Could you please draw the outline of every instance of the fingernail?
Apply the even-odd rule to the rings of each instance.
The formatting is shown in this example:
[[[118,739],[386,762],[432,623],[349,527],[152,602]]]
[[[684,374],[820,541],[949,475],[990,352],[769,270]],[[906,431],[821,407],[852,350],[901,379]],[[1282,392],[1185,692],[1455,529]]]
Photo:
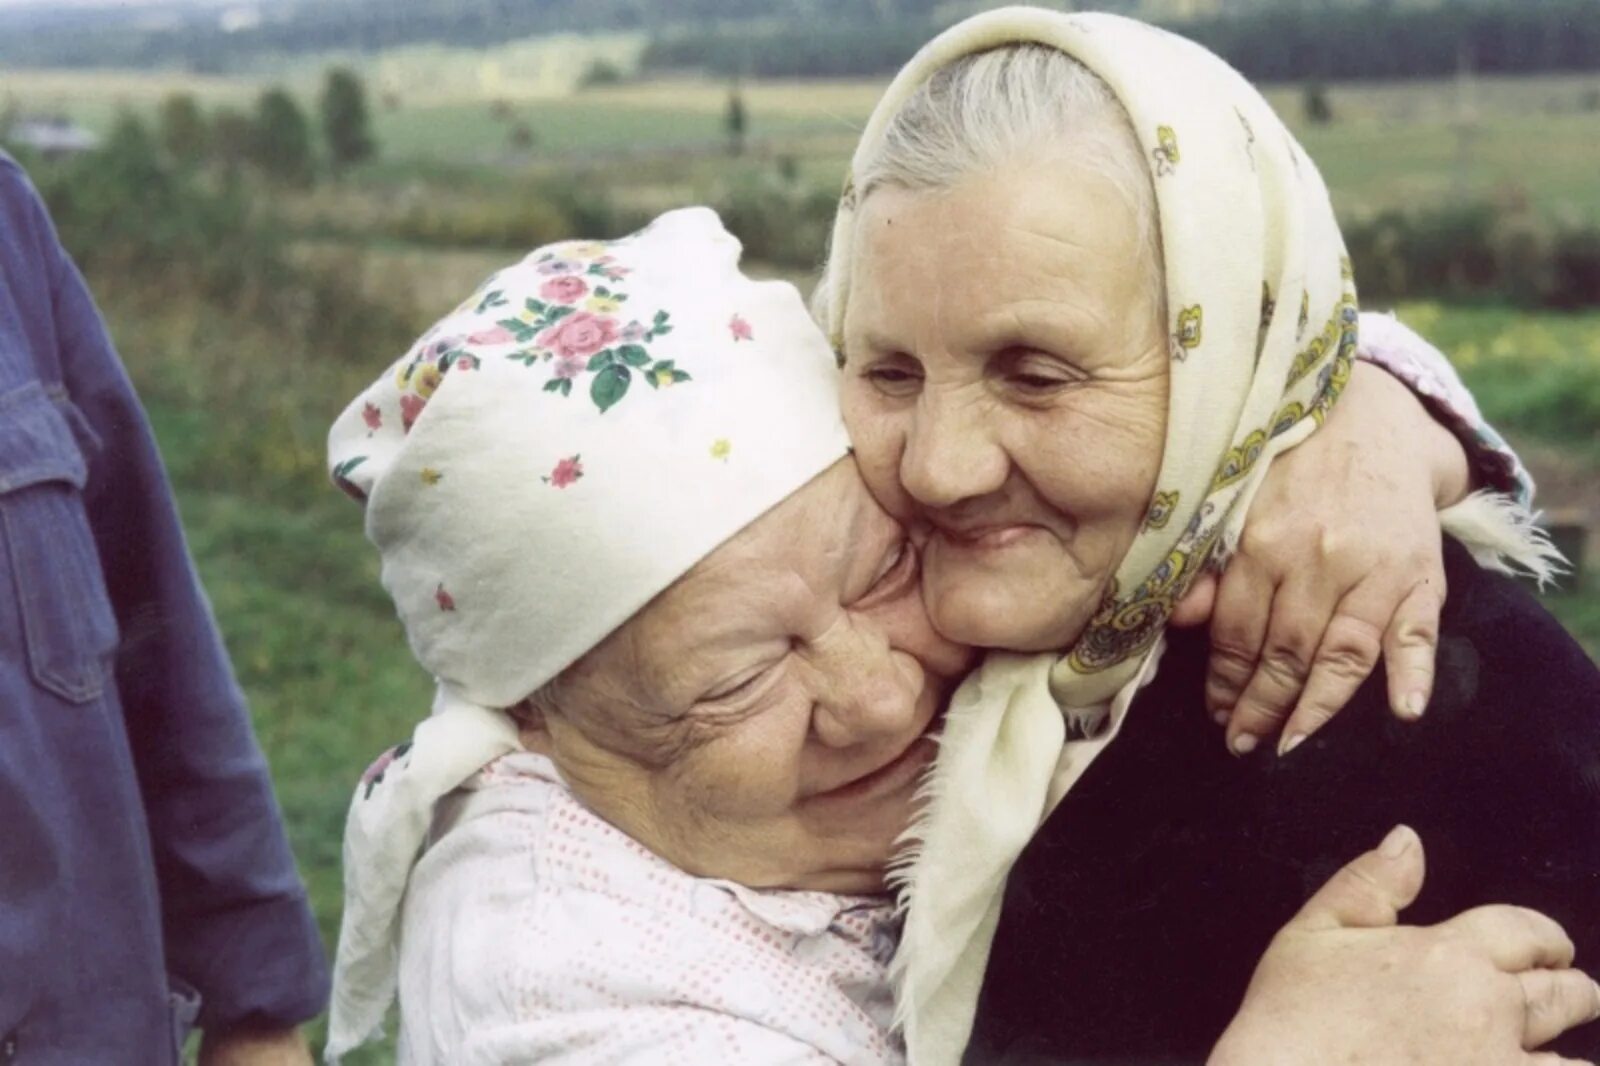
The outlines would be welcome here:
[[[1258,744],[1258,738],[1252,734],[1241,733],[1232,740],[1231,745],[1232,751],[1237,755],[1244,756],[1255,750]]]
[[[1387,858],[1397,858],[1405,854],[1411,846],[1415,834],[1406,826],[1400,825],[1393,828],[1384,839],[1379,849],[1380,854]]]
[[[1421,717],[1426,707],[1426,698],[1422,692],[1411,692],[1404,698],[1404,712],[1408,718],[1417,719]]]
[[[1280,755],[1287,755],[1302,743],[1306,739],[1306,735],[1297,733],[1286,740],[1280,749]]]
[[[1219,710],[1213,714],[1213,721],[1219,726],[1225,727],[1230,720],[1231,716],[1230,712],[1226,710]]]

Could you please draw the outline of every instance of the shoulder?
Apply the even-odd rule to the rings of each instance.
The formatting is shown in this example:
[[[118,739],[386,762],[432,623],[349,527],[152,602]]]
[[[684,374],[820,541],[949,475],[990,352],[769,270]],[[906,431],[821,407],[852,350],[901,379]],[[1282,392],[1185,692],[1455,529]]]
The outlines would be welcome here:
[[[1435,692],[1428,715],[1461,720],[1484,739],[1526,737],[1512,747],[1559,754],[1570,751],[1572,741],[1585,736],[1600,740],[1600,672],[1576,640],[1555,620],[1528,589],[1507,576],[1480,568],[1461,544],[1447,538],[1445,551],[1447,594],[1441,621]],[[1600,745],[1591,749],[1600,758]]]

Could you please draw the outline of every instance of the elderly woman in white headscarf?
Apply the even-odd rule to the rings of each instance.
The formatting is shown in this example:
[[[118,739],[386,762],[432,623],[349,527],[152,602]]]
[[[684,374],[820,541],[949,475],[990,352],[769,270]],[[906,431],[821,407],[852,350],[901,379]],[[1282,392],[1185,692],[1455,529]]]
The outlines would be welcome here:
[[[902,879],[909,911],[896,965],[910,1055],[917,1064],[957,1060],[977,1019],[971,1061],[1184,1061],[1204,1056],[1226,1027],[1263,948],[1354,841],[1376,838],[1390,813],[1413,821],[1442,863],[1412,913],[1429,922],[1485,902],[1517,902],[1558,916],[1591,963],[1600,961],[1600,683],[1585,655],[1522,594],[1455,548],[1413,576],[1401,621],[1429,629],[1449,575],[1440,689],[1422,722],[1402,729],[1384,705],[1418,714],[1428,695],[1391,629],[1388,693],[1359,681],[1378,652],[1385,619],[1366,591],[1327,588],[1325,573],[1291,572],[1254,628],[1223,601],[1261,597],[1265,576],[1249,569],[1222,577],[1217,642],[1262,665],[1247,686],[1219,675],[1204,637],[1165,635],[1175,605],[1236,543],[1248,512],[1267,503],[1269,468],[1308,498],[1355,498],[1389,473],[1361,464],[1331,479],[1289,451],[1325,422],[1350,380],[1361,329],[1354,282],[1326,191],[1314,165],[1256,92],[1215,56],[1178,37],[1127,19],[1011,8],[972,18],[928,44],[888,89],[857,148],[817,306],[843,359],[845,422],[873,495],[913,530],[932,620],[944,635],[995,651],[955,696]],[[1292,720],[1278,751],[1233,761],[1203,742],[1205,712],[1239,712],[1319,657],[1338,667],[1306,694],[1350,706],[1319,734]],[[1477,949],[1440,953],[1443,973],[1494,975],[1508,1011],[1571,961],[1572,941],[1542,918],[1537,950],[1503,950],[1503,928]],[[1446,527],[1543,573],[1546,555],[1520,514],[1474,499]],[[1510,1062],[1562,1032],[1528,1012],[1526,1024],[1474,1042],[1481,1061]],[[1356,1059],[1404,1062],[1440,1034],[1419,1024],[1406,1040],[1387,1030]],[[1421,851],[1405,833],[1391,844],[1417,864],[1405,888],[1382,899],[1390,918],[1418,892]],[[1305,599],[1339,605],[1329,631],[1290,620]],[[1563,995],[1593,1012],[1593,982],[1563,970]],[[1460,948],[1482,915],[1433,931]],[[1287,1048],[1284,1061],[1324,1061],[1325,1045]],[[1249,756],[1253,740],[1232,722],[1233,751]]]

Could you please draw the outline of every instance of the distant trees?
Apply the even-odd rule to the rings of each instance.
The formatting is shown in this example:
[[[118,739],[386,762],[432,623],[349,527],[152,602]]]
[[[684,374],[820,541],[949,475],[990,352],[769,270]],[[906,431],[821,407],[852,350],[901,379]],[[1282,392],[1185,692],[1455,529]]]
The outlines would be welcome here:
[[[1448,76],[1456,72],[1458,53],[1468,48],[1480,71],[1501,73],[1600,70],[1600,4],[1593,0],[1484,0],[1450,4],[1286,2],[1169,25],[1220,54],[1250,79],[1283,82]],[[873,18],[864,0],[852,10],[800,22],[720,20],[709,29],[695,22],[681,23],[693,29],[663,29],[654,36],[639,62],[644,71],[696,68],[717,75],[785,78],[871,76],[892,73],[950,20],[949,10],[973,5],[893,5],[897,18]]]
[[[1303,90],[1303,109],[1306,120],[1312,124],[1323,125],[1331,123],[1335,118],[1327,87],[1321,80],[1313,80],[1306,83]]]
[[[157,121],[158,138],[163,148],[173,160],[183,165],[193,166],[203,161],[208,151],[208,131],[205,117],[194,95],[185,91],[166,96],[158,108]]]
[[[288,92],[280,88],[265,90],[258,98],[255,108],[250,159],[266,175],[282,182],[300,185],[309,184],[313,175],[312,141],[309,123],[303,110]]]
[[[364,85],[353,71],[343,67],[331,69],[327,72],[319,102],[322,130],[330,161],[336,171],[366,160],[375,154],[376,146],[371,133],[369,112]]]
[[[748,117],[741,91],[737,83],[731,88],[724,116],[724,127],[728,140],[729,153],[735,156],[741,155],[744,151],[747,129]]]

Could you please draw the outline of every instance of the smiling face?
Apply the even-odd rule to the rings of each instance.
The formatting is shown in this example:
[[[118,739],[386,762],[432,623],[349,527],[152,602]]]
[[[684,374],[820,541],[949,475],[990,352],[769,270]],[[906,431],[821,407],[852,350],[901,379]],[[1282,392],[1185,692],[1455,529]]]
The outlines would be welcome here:
[[[651,850],[689,872],[753,885],[862,893],[878,891],[896,839],[910,821],[916,784],[935,751],[929,733],[954,682],[971,665],[971,652],[937,636],[922,605],[917,557],[898,524],[872,501],[852,460],[844,459],[715,551],[563,676],[552,702],[523,732],[527,746],[551,756],[576,795]]]
[[[969,644],[1026,651],[1063,649],[1083,630],[1144,519],[1159,471],[1167,411],[1168,344],[1134,210],[1106,177],[1071,162],[1045,156],[1001,171],[975,174],[947,189],[924,192],[884,186],[868,194],[857,217],[845,324],[844,414],[862,471],[877,499],[908,525],[923,551],[924,593],[939,632]]]

